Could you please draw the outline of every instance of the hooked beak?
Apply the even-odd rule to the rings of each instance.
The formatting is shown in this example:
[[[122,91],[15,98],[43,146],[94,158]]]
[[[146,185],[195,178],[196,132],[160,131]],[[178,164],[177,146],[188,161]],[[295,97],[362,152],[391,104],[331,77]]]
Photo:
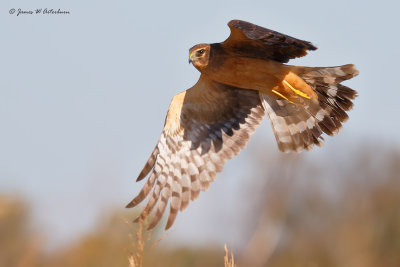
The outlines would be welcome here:
[[[188,64],[192,63],[192,53],[190,53],[188,62],[190,63]]]

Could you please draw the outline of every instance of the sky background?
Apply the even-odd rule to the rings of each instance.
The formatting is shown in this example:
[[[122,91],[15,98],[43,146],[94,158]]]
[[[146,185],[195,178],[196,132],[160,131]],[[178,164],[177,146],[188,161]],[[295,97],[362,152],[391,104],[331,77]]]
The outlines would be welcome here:
[[[398,1],[210,1],[206,0],[189,2],[185,1],[20,1],[2,0],[0,7],[0,193],[17,194],[25,198],[30,204],[35,228],[46,233],[53,244],[65,244],[89,229],[108,210],[125,206],[143,185],[134,182],[159,137],[170,101],[175,94],[192,86],[198,79],[199,73],[192,65],[188,65],[188,49],[198,43],[224,41],[229,35],[228,20],[241,19],[311,42],[319,48],[305,57],[291,61],[290,64],[312,66],[332,66],[354,63],[360,72],[359,76],[345,83],[359,92],[354,109],[340,134],[334,138],[328,138],[324,147],[307,153],[307,157],[317,158],[334,153],[362,140],[399,147],[400,115],[399,50],[400,37],[398,33],[400,5]],[[169,237],[176,241],[225,239],[224,233],[234,231],[235,223],[225,226],[219,218],[235,215],[234,200],[244,182],[243,178],[254,151],[264,145],[265,155],[278,150],[268,120],[265,120],[245,151],[228,163],[217,181],[186,211],[180,214]],[[41,8],[68,10],[70,15],[9,15],[10,8],[26,10]]]

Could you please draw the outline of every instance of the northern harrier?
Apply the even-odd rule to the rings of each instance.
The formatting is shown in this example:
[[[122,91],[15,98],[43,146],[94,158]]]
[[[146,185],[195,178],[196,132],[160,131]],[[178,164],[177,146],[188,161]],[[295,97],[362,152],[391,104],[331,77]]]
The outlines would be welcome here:
[[[154,228],[160,220],[169,201],[170,209],[166,229],[171,227],[179,210],[183,211],[188,205],[190,200],[196,200],[201,191],[207,190],[211,182],[215,180],[217,173],[222,171],[225,162],[240,152],[263,119],[265,112],[268,114],[280,151],[294,151],[309,150],[315,145],[321,146],[323,139],[322,134],[334,135],[341,129],[342,123],[348,119],[346,112],[352,108],[352,101],[356,96],[357,92],[339,83],[358,75],[354,65],[346,65],[335,67],[305,67],[285,65],[290,59],[306,55],[308,50],[317,50],[312,44],[244,21],[234,20],[228,23],[231,33],[228,39],[221,43],[205,44],[196,45],[189,50],[189,60],[201,73],[199,80],[193,87],[174,96],[170,105],[160,139],[137,179],[138,182],[150,174],[141,191],[126,207],[134,207],[152,193],[146,206],[136,221],[146,218],[157,204],[156,211],[149,224],[148,229]]]

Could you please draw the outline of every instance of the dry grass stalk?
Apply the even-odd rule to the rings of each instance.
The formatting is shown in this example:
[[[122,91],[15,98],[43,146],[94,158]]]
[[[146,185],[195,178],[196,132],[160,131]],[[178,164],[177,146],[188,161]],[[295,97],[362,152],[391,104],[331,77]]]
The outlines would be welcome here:
[[[151,241],[151,235],[152,231],[145,230],[148,221],[140,219],[138,223],[138,229],[131,223],[127,220],[124,222],[135,231],[135,239],[131,233],[128,235],[132,245],[133,251],[130,251],[128,257],[129,267],[143,267],[143,256],[146,242]],[[162,240],[168,236],[169,232],[167,232],[157,240],[154,243],[147,247],[151,249],[155,248]]]
[[[134,247],[134,252],[130,252],[130,256],[128,258],[129,263],[129,267],[142,267],[143,265],[143,259],[144,245],[145,243],[143,235],[143,222],[141,219],[138,224],[138,228],[135,234],[136,235],[136,239],[135,241],[132,235],[133,234],[129,234],[129,239],[130,237],[132,244],[133,249]],[[125,222],[129,225],[131,224],[127,221]]]
[[[233,252],[232,251],[229,258],[229,252],[226,245],[224,245],[225,254],[224,259],[224,267],[238,267],[235,265]]]

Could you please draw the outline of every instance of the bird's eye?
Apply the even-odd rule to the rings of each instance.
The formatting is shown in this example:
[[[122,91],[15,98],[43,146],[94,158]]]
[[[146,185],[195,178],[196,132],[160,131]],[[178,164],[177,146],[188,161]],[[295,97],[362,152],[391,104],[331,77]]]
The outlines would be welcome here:
[[[200,49],[199,51],[198,49],[198,52],[200,55],[204,53],[206,51],[204,49]]]

